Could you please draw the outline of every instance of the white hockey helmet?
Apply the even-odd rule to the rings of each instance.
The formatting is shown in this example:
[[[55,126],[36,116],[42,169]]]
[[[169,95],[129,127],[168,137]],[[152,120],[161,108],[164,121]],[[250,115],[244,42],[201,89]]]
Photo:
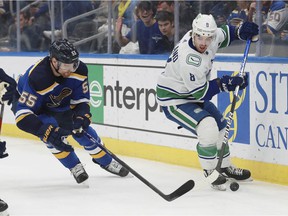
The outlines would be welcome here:
[[[212,15],[211,14],[209,15],[199,13],[192,23],[192,29],[193,37],[196,33],[197,34],[201,36],[212,37],[215,35],[217,29],[217,25]]]

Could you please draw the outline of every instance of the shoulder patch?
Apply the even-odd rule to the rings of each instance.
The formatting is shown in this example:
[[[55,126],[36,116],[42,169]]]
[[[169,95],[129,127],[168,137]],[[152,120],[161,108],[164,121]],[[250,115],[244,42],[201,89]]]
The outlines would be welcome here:
[[[192,65],[197,66],[195,67],[199,67],[201,65],[202,59],[200,56],[193,54],[188,54],[186,58],[186,63]]]

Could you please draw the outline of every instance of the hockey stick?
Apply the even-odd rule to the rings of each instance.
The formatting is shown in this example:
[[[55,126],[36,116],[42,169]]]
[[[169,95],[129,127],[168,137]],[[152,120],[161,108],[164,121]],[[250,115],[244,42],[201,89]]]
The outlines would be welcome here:
[[[221,167],[223,159],[225,148],[228,143],[229,137],[228,138],[229,134],[230,128],[233,121],[233,117],[236,103],[238,97],[239,87],[240,86],[237,86],[233,94],[233,98],[230,111],[228,116],[227,123],[225,130],[224,136],[221,148],[219,155],[218,163],[217,164],[216,169],[220,174],[221,172]],[[244,52],[244,56],[242,61],[240,69],[239,76],[243,77],[245,74],[245,72],[244,71],[248,55],[251,43],[251,40],[247,40],[246,45]]]
[[[195,184],[193,180],[190,180],[185,183],[173,192],[172,193],[167,195],[162,192],[156,187],[138,173],[115,155],[104,146],[98,144],[94,137],[93,138],[90,134],[83,130],[84,135],[91,141],[96,144],[106,153],[110,155],[115,160],[130,172],[141,181],[145,184],[151,189],[158,194],[167,201],[172,201],[178,198],[186,193],[192,189],[194,189],[193,188]]]
[[[0,135],[1,133],[2,125],[4,113],[4,103],[1,103],[0,117]]]

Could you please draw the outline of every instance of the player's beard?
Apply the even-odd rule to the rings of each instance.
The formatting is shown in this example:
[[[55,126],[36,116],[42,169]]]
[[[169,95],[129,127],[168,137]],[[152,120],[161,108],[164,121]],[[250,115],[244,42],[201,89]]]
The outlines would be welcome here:
[[[71,74],[71,72],[65,72],[63,73],[62,71],[61,76],[64,78],[68,78]]]

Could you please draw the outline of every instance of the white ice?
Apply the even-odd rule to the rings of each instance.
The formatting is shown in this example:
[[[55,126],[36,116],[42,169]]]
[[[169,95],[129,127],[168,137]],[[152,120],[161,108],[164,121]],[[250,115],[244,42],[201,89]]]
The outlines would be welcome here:
[[[77,154],[82,162],[86,165],[86,170],[90,176],[88,185],[78,185],[70,174],[68,170],[61,165],[41,142],[30,140],[7,137],[2,137],[2,140],[6,140],[9,157],[0,160],[0,197],[8,203],[10,216],[35,215],[39,216],[46,215],[141,215],[261,215],[288,215],[287,197],[288,193],[288,187],[257,181],[240,183],[240,188],[236,193],[229,190],[224,192],[212,190],[208,184],[202,182],[204,178],[200,170],[129,157],[118,156],[142,176],[166,194],[170,193],[190,179],[195,180],[196,185],[194,189],[172,202],[168,202],[136,178],[131,175],[125,178],[116,177],[102,169],[91,161],[90,156],[82,149],[76,149]]]

